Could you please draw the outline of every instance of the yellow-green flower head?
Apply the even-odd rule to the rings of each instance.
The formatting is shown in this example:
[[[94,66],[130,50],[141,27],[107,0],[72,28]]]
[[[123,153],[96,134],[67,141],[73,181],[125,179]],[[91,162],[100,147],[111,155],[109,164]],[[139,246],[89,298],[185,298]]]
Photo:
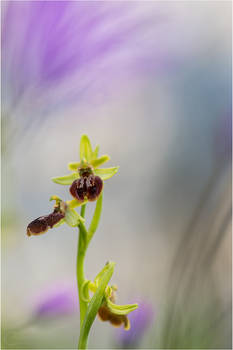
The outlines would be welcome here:
[[[78,205],[83,204],[87,201],[95,201],[100,195],[103,189],[103,181],[110,178],[118,171],[118,167],[104,168],[98,168],[110,159],[109,155],[104,155],[98,158],[99,145],[93,151],[92,149],[90,141],[87,135],[82,135],[80,143],[80,162],[72,162],[68,164],[68,169],[73,173],[61,177],[57,177],[52,179],[54,182],[63,185],[70,185],[70,193],[76,199],[70,204],[74,206]],[[78,202],[75,205],[75,201]]]

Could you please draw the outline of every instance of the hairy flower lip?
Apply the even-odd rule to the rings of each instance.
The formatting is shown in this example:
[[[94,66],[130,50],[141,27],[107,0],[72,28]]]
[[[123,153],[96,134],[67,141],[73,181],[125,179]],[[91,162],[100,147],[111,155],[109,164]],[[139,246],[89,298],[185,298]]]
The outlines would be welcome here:
[[[35,235],[39,235],[45,233],[50,229],[54,227],[57,223],[65,217],[65,212],[67,207],[66,203],[62,201],[58,201],[54,206],[54,211],[50,214],[39,217],[32,221],[27,227],[27,235],[30,236]]]
[[[55,208],[54,212],[48,215],[42,216],[32,221],[27,227],[27,234],[28,236],[35,235],[39,235],[45,233],[55,225],[62,219],[65,217],[65,214],[61,212],[58,212]]]
[[[43,216],[39,217],[31,222],[27,227],[27,235],[29,236],[33,235],[37,235],[42,234],[48,231],[49,227],[48,226],[47,220],[48,218],[48,214],[47,216]]]
[[[74,181],[70,187],[70,194],[76,199],[80,202],[82,202],[86,200],[91,201],[95,201],[100,195],[103,189],[103,183],[102,179],[98,176],[90,175],[86,176],[86,172],[85,175],[81,177],[81,178]]]

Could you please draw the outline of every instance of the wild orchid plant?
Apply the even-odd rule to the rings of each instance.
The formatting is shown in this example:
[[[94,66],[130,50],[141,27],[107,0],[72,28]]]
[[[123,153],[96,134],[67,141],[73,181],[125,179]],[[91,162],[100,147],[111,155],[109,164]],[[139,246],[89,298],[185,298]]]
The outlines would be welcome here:
[[[73,198],[72,200],[64,201],[57,196],[52,196],[49,200],[55,200],[54,210],[51,214],[39,217],[30,223],[27,228],[27,236],[43,234],[49,229],[59,226],[64,223],[71,227],[77,227],[79,231],[77,258],[76,266],[79,297],[80,317],[80,333],[78,345],[78,349],[86,349],[90,330],[97,314],[102,321],[109,321],[112,325],[117,326],[123,325],[125,330],[130,329],[130,324],[127,314],[138,308],[138,304],[122,305],[115,305],[115,293],[118,288],[114,285],[108,285],[114,270],[115,262],[108,262],[93,281],[86,278],[84,272],[84,262],[87,249],[99,224],[102,209],[103,187],[103,181],[107,180],[117,173],[119,167],[103,168],[98,168],[104,163],[110,159],[108,155],[98,157],[99,145],[93,151],[89,139],[86,135],[82,135],[80,143],[80,162],[69,163],[68,168],[72,172],[68,175],[51,179],[56,183],[63,185],[70,185],[69,191]],[[96,201],[96,207],[89,228],[85,226],[85,212],[87,203],[91,201]],[[74,208],[81,206],[80,215]],[[90,298],[90,292],[94,294]]]

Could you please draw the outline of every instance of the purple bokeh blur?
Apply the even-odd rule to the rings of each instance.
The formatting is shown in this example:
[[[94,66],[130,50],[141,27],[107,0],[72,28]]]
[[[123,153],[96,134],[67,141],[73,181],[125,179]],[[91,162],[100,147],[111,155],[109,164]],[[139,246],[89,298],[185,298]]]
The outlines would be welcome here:
[[[78,297],[77,288],[75,285],[68,283],[58,283],[51,286],[40,292],[40,293],[34,301],[33,312],[35,319],[46,318],[53,318],[67,315],[75,313],[78,311]]]
[[[44,109],[54,108],[72,102],[76,102],[85,99],[86,93],[96,92],[105,85],[110,89],[109,82],[110,78],[116,77],[124,73],[135,73],[136,66],[140,63],[141,54],[136,55],[134,47],[136,38],[142,21],[130,11],[130,6],[123,4],[90,3],[62,1],[45,2],[10,2],[6,4],[3,13],[2,42],[2,66],[5,101],[11,98],[10,105],[15,107],[25,99],[28,101],[33,94],[36,106],[41,108],[40,102],[42,96],[49,105],[43,104]],[[53,94],[52,88],[56,88],[57,94]],[[146,58],[148,52],[143,55]],[[114,61],[111,60],[115,54]]]
[[[180,288],[185,293],[189,276],[196,275],[189,282],[194,284],[193,299],[187,294],[191,312],[198,305],[201,311],[201,320],[206,307],[211,307],[219,325],[211,328],[214,318],[206,313],[207,338],[212,341],[208,348],[228,348],[231,343],[231,328],[229,304],[231,300],[231,232],[228,224],[231,186],[230,178],[231,126],[231,4],[226,2],[144,1],[2,1],[2,43],[3,187],[2,201],[3,215],[3,301],[2,306],[3,333],[16,324],[27,321],[34,310],[38,321],[47,326],[28,330],[15,341],[15,346],[22,349],[23,336],[27,348],[76,348],[79,317],[75,297],[70,299],[59,285],[50,292],[49,281],[75,279],[75,265],[77,234],[64,225],[50,233],[31,241],[25,236],[25,227],[30,219],[48,211],[48,199],[53,193],[68,200],[67,188],[53,184],[49,178],[63,174],[67,162],[77,159],[78,141],[82,133],[87,133],[93,142],[101,145],[101,152],[111,154],[112,163],[108,166],[120,165],[120,172],[105,188],[103,216],[85,264],[88,278],[93,277],[108,259],[116,261],[118,267],[113,282],[120,286],[122,297],[119,304],[129,301],[136,302],[135,295],[142,297],[139,310],[129,314],[132,326],[130,331],[121,331],[100,322],[95,322],[89,341],[90,349],[100,345],[104,348],[123,347],[162,348],[202,348],[198,338],[200,323],[188,335],[190,339],[176,338],[191,314],[184,305]],[[171,327],[170,337],[167,337],[166,306],[172,293],[178,293],[181,306],[182,322],[167,317]],[[148,299],[155,308],[156,319],[145,322],[142,303]],[[187,230],[187,245],[178,250],[189,224],[197,209],[200,213],[191,230]],[[211,180],[217,185],[202,203],[203,194]],[[28,299],[38,292],[39,296],[31,306]],[[184,281],[179,284],[179,293],[176,287],[179,273]],[[213,258],[211,264],[202,264],[209,255]],[[91,203],[87,215],[87,223],[92,211]],[[179,256],[177,266],[173,262],[173,256]],[[184,268],[187,273],[187,280],[183,273]]]
[[[3,2],[2,21],[2,67],[3,97],[5,113],[13,113],[23,105],[25,110],[34,108],[34,116],[38,113],[47,113],[71,104],[91,102],[96,100],[100,102],[118,86],[122,86],[122,79],[128,82],[135,80],[152,72],[164,70],[177,64],[177,59],[183,56],[174,44],[176,40],[188,43],[187,36],[183,34],[177,39],[177,33],[171,38],[161,33],[160,27],[165,28],[175,25],[168,22],[169,14],[164,14],[160,4],[153,6],[149,14],[142,4],[126,2],[90,2],[54,1],[50,2],[40,1],[21,1],[19,2]],[[144,38],[149,35],[153,41],[153,45]]]
[[[152,306],[148,301],[138,300],[138,309],[132,312],[128,316],[131,326],[130,330],[126,331],[122,329],[117,330],[117,343],[124,347],[129,347],[137,345],[154,321],[155,314]]]

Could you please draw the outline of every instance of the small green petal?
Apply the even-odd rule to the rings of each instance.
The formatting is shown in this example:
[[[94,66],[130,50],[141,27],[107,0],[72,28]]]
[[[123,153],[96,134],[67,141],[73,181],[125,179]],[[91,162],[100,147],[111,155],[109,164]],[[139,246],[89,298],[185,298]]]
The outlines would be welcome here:
[[[110,160],[110,157],[108,155],[104,155],[99,158],[94,159],[90,162],[93,167],[96,168],[108,161]]]
[[[71,174],[60,177],[56,177],[52,178],[52,181],[58,184],[65,185],[71,185],[73,182],[74,181],[79,178],[79,177],[78,173],[71,173]]]
[[[106,298],[106,300],[108,307],[112,313],[119,315],[126,315],[131,312],[137,309],[138,308],[138,304],[119,305],[117,305],[113,303],[108,299],[110,298]]]
[[[57,203],[62,201],[62,199],[56,195],[54,195],[50,197],[49,201],[51,201],[55,200],[56,202]]]
[[[92,154],[92,159],[96,159],[98,156],[99,150],[99,146],[98,144]]]
[[[89,201],[87,200],[80,202],[78,200],[74,199],[66,202],[69,207],[71,208],[75,208],[79,206],[81,206],[87,203]]]
[[[84,302],[90,302],[89,287],[89,285],[91,281],[89,280],[85,280],[82,285],[81,288],[81,297]]]
[[[88,163],[92,158],[92,150],[90,141],[87,135],[82,135],[80,142],[80,160],[84,160],[85,159]]]
[[[59,227],[60,226],[65,223],[65,219],[61,219],[58,223],[53,226],[53,228]]]
[[[72,162],[68,163],[68,169],[71,171],[77,171],[79,166],[80,166],[80,162]]]
[[[66,211],[65,218],[64,218],[66,223],[70,226],[73,227],[75,227],[79,225],[81,217],[80,216],[73,208],[68,207]]]
[[[117,173],[117,172],[119,168],[120,167],[114,167],[110,168],[99,168],[94,170],[95,174],[99,176],[102,180],[106,180],[110,178]]]

